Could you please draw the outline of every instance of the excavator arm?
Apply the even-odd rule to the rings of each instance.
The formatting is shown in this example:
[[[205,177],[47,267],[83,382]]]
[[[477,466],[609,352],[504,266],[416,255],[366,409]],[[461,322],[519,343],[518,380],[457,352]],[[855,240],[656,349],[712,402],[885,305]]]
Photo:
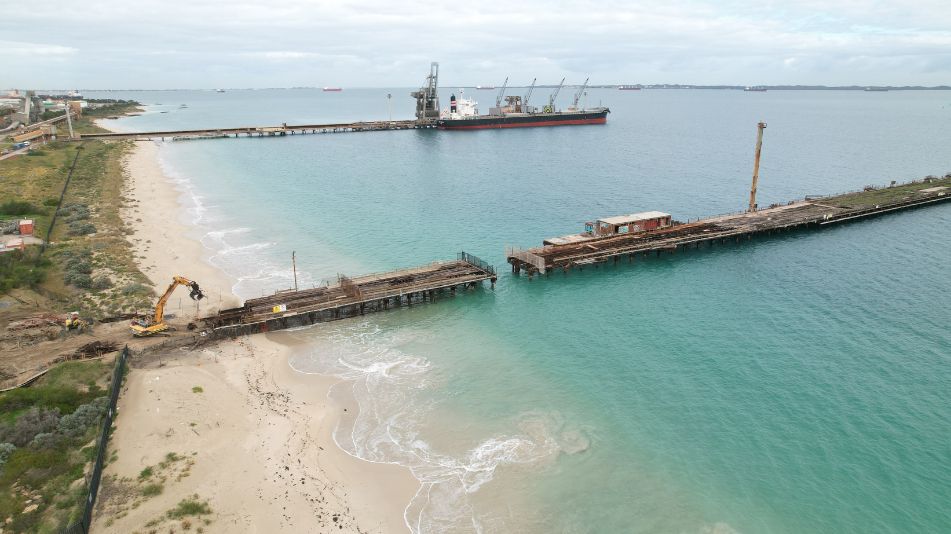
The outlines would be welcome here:
[[[190,288],[189,297],[193,300],[198,301],[205,297],[198,284],[186,278],[178,276],[174,276],[172,282],[156,304],[154,315],[150,323],[139,319],[134,320],[131,325],[134,336],[138,337],[147,336],[168,330],[169,326],[164,321],[164,311],[167,301],[178,286],[185,286]]]
[[[192,300],[201,300],[205,296],[197,283],[186,278],[178,276],[174,276],[173,281],[159,300],[156,306],[153,322],[156,324],[163,322],[164,310],[166,304],[171,295],[179,285],[185,286],[191,288],[189,295]]]

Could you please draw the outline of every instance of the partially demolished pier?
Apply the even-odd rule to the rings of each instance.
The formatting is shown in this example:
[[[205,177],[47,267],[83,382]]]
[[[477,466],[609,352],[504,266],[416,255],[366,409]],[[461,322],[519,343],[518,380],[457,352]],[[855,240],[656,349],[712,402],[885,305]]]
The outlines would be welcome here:
[[[229,337],[306,326],[424,302],[432,302],[447,294],[453,297],[458,290],[473,289],[488,279],[494,288],[497,277],[495,269],[479,258],[461,251],[453,261],[435,262],[424,266],[351,278],[340,275],[336,284],[308,289],[282,291],[272,295],[248,300],[242,307],[223,310],[217,315],[203,318],[205,328],[215,336]]]
[[[869,187],[862,191],[833,196],[791,202],[785,205],[774,205],[765,209],[707,218],[687,223],[674,223],[662,228],[645,231],[636,231],[599,235],[597,229],[581,234],[549,239],[544,246],[523,250],[511,247],[506,250],[507,260],[515,274],[525,271],[529,277],[538,274],[548,274],[554,270],[568,271],[572,269],[609,262],[617,263],[625,257],[630,263],[639,255],[656,255],[732,241],[739,242],[756,236],[807,228],[819,228],[839,223],[945,202],[951,200],[951,174],[942,178],[930,178],[905,184],[876,188]]]

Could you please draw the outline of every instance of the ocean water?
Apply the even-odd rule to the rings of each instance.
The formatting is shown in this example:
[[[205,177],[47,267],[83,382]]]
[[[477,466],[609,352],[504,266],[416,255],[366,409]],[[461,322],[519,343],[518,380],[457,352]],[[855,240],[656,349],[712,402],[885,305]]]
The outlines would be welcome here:
[[[213,263],[239,279],[234,290],[244,298],[292,286],[291,251],[296,251],[301,284],[447,259],[462,249],[498,265],[499,283],[430,304],[284,333],[307,343],[291,360],[295,369],[346,377],[331,395],[357,411],[334,432],[340,446],[360,458],[409,466],[422,485],[406,512],[407,525],[417,532],[669,532],[946,532],[951,526],[951,244],[951,204],[836,227],[529,280],[509,275],[504,259],[505,245],[535,246],[547,237],[580,231],[590,218],[658,209],[680,220],[743,209],[747,201],[756,121],[767,120],[759,189],[760,205],[951,172],[951,92],[785,92],[588,90],[587,103],[609,105],[612,111],[606,126],[463,132],[405,131],[163,143],[161,161],[184,194],[184,220],[192,222]],[[132,97],[148,105],[146,114],[116,121],[121,128],[146,130],[387,118],[390,92],[393,118],[410,118],[414,104],[404,89],[350,89],[338,94],[309,90],[104,93],[89,96]],[[486,108],[495,92],[470,91]]]

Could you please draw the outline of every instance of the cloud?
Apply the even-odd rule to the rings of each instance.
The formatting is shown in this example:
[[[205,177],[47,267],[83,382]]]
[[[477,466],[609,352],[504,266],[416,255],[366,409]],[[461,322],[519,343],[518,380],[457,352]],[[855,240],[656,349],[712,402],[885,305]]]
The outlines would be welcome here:
[[[66,56],[76,54],[79,50],[75,48],[71,47],[49,44],[44,44],[27,42],[9,41],[0,40],[0,57],[5,56],[25,56],[34,57],[39,56],[43,57],[56,56]]]
[[[500,83],[508,74],[514,83],[529,83],[536,75],[541,83],[556,83],[563,75],[578,83],[590,74],[593,83],[675,82],[699,84],[800,83],[848,83],[939,84],[951,79],[951,12],[945,0],[782,0],[766,0],[753,4],[738,0],[673,0],[661,3],[646,0],[558,1],[536,0],[435,3],[430,0],[348,0],[328,1],[284,0],[280,2],[181,0],[127,2],[103,0],[88,4],[50,0],[0,18],[0,33],[17,45],[0,51],[0,57],[73,56],[74,71],[48,72],[27,61],[14,62],[5,74],[21,85],[186,87],[286,86],[338,84],[353,86],[408,86],[420,83],[431,60],[441,61],[442,78],[448,84]],[[58,40],[56,45],[28,45],[39,26]]]

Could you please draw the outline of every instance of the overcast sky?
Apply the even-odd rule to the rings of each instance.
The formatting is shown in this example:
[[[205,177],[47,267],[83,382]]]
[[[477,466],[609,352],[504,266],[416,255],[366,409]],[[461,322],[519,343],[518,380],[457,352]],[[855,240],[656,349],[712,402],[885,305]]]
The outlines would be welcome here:
[[[211,88],[320,86],[371,87],[419,86],[432,60],[441,62],[441,85],[500,84],[506,75],[521,86],[537,76],[540,83],[557,83],[563,75],[576,84],[589,75],[592,83],[941,85],[951,83],[951,0],[656,1],[559,2],[550,0],[433,2],[412,0],[314,1],[93,0],[89,2],[48,0],[37,2],[8,2],[0,19],[0,87],[73,88]]]

